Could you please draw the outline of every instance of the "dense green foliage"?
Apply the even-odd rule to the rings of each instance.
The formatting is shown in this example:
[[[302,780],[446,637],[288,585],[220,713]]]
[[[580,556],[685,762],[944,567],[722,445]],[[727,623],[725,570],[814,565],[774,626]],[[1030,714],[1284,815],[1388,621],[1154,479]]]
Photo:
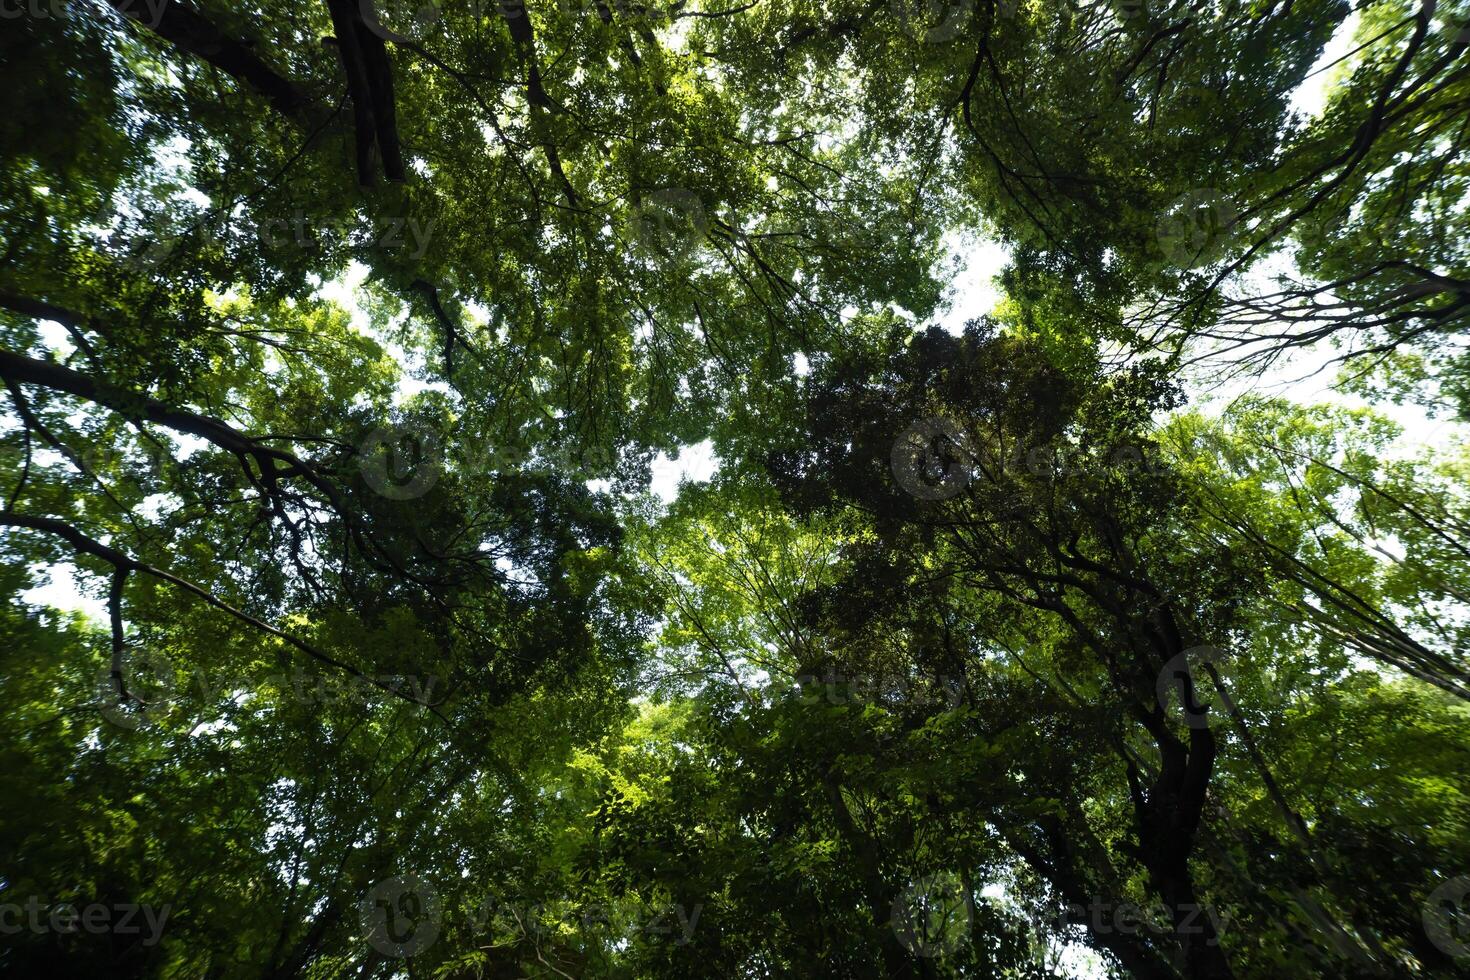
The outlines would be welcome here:
[[[1465,1],[773,0],[655,4],[574,0],[26,1],[3,10],[0,137],[0,587],[0,969],[5,975],[151,978],[832,977],[1450,977],[1470,968],[1470,240],[1470,7]],[[996,307],[950,332],[936,326],[965,279],[955,241],[1002,245]],[[656,495],[660,457],[708,449],[716,473]],[[71,571],[98,615],[62,608],[46,578]],[[1317,113],[1292,101],[1314,85],[1326,94]]]

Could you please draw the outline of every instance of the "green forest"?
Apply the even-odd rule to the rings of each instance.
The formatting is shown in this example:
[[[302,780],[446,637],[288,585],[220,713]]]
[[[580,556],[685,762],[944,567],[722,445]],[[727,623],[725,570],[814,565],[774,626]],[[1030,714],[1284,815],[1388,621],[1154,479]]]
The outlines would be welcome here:
[[[0,0],[0,977],[144,980],[867,978],[1441,978],[1470,972],[1470,0]]]

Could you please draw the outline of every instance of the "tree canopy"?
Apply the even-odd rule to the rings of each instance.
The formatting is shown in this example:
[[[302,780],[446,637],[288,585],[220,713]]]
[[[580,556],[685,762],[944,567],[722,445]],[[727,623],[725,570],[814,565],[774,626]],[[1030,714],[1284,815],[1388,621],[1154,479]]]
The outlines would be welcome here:
[[[671,0],[248,0],[16,0],[0,12],[0,382],[0,722],[0,969],[7,975],[194,980],[392,978],[1456,977],[1470,970],[1470,11],[1466,0]],[[973,318],[952,313],[989,284],[999,301]],[[672,463],[700,457],[710,472],[673,482]],[[977,271],[978,242],[1003,262]]]

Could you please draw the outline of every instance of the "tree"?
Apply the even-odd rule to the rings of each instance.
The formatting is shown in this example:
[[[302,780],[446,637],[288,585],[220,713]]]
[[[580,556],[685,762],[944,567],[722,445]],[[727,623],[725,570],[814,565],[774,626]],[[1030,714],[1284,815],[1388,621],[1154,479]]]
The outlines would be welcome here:
[[[829,977],[1449,977],[1466,962],[1467,470],[1458,430],[1407,455],[1391,413],[1465,414],[1464,5],[934,2],[574,3],[113,1],[7,10],[0,74],[13,98],[0,127],[0,719],[4,720],[0,967],[8,973],[164,978]],[[960,267],[952,242],[978,233],[1007,249],[1000,304],[955,336],[931,327]],[[1311,365],[1344,361],[1330,405],[1256,394],[1213,409],[1200,373]],[[717,473],[665,493],[660,457],[707,448]],[[37,585],[68,570],[99,614],[53,609]],[[1294,92],[1317,71],[1329,74],[1322,113],[1294,111]],[[1354,39],[1336,65],[1319,65],[1352,16]]]

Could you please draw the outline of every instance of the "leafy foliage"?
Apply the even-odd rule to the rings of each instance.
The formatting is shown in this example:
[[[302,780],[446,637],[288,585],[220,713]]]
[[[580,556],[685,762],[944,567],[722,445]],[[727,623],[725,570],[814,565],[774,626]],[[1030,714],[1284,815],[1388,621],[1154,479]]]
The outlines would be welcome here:
[[[9,735],[0,751],[0,967],[9,975],[157,978],[514,977],[1450,977],[1467,967],[1470,458],[1466,456],[1467,178],[1466,4],[830,0],[711,4],[112,0],[6,10],[0,76],[12,98],[0,126],[0,551],[0,713]],[[954,243],[980,238],[1004,252],[995,308],[948,331],[935,325],[968,287]],[[1326,400],[1267,388],[1328,364],[1341,369]],[[666,487],[664,457],[707,452],[714,474]],[[72,578],[86,612],[58,598]]]

